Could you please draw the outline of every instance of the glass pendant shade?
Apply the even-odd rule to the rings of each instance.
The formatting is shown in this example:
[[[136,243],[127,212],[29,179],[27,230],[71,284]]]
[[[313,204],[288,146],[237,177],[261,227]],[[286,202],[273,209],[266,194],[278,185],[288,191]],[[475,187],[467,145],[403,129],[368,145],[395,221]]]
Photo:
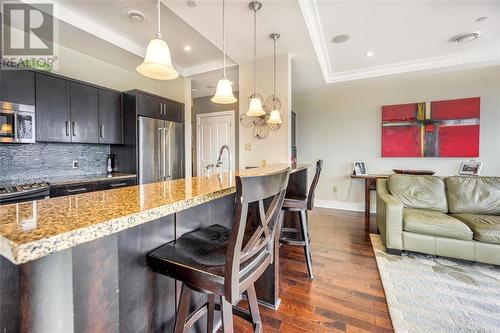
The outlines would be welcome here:
[[[263,109],[262,104],[260,98],[254,97],[252,97],[250,101],[249,109],[246,114],[247,116],[254,117],[265,115],[265,111]]]
[[[223,78],[218,81],[218,82],[215,96],[210,100],[213,102],[219,104],[232,104],[236,102],[237,102],[237,100],[234,96],[233,94],[231,82],[227,79]]]
[[[268,118],[267,123],[272,124],[282,124],[283,122],[281,118],[281,116],[279,110],[275,109],[271,111],[269,119]]]
[[[168,45],[163,39],[157,37],[152,39],[148,45],[145,58],[143,63],[139,65],[136,69],[141,75],[158,80],[169,80],[176,79],[179,75],[172,65],[170,51]]]

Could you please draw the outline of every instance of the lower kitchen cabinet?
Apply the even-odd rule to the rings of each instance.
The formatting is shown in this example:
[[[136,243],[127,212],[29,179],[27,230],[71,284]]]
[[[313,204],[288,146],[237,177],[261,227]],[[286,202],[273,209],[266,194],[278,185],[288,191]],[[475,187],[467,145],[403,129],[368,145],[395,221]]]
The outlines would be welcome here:
[[[134,178],[124,178],[126,179],[121,179],[101,181],[85,182],[67,185],[50,185],[50,197],[57,197],[96,191],[105,190],[123,187],[135,185],[137,180]]]
[[[135,178],[131,178],[129,179],[125,179],[109,181],[100,181],[98,187],[99,190],[104,190],[117,188],[135,185]]]
[[[86,182],[88,183],[83,183],[67,185],[56,185],[50,186],[50,197],[56,197],[70,195],[83,193],[87,192],[98,191],[98,182]]]

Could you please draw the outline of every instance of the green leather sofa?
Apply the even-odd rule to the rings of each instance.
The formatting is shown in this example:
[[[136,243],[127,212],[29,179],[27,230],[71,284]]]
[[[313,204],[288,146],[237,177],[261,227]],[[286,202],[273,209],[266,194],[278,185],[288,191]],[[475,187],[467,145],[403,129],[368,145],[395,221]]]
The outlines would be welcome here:
[[[500,265],[500,177],[470,177],[458,176],[443,178],[432,176],[397,175],[377,180],[377,226],[389,253],[399,254],[404,250],[486,263]]]

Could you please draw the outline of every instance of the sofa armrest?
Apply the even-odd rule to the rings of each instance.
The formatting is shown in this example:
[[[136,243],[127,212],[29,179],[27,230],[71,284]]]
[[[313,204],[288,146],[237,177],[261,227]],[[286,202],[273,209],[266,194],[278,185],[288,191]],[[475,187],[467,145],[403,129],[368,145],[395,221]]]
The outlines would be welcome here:
[[[403,203],[388,193],[385,180],[380,182],[377,182],[377,217],[376,222],[382,238],[385,244],[388,249],[402,250],[403,248],[402,234],[403,230]],[[384,187],[386,188],[379,188]]]

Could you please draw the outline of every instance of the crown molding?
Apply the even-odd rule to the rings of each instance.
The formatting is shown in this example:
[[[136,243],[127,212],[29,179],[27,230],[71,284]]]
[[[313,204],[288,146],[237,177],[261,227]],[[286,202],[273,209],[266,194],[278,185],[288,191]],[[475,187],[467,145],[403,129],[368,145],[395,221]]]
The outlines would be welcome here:
[[[309,34],[325,80],[331,76],[333,72],[333,68],[330,62],[326,45],[318,8],[315,0],[298,0]]]
[[[184,68],[184,74],[186,74],[182,76],[189,77],[204,73],[223,69],[223,60],[217,60],[212,62],[211,62]],[[226,69],[233,67],[238,65],[235,63],[229,62],[231,63],[226,63]]]
[[[409,61],[370,67],[347,71],[335,72],[332,65],[328,54],[326,40],[323,32],[319,10],[317,4],[317,0],[298,0],[322,72],[325,83],[327,84],[391,75],[442,68],[481,67],[487,65],[491,65],[500,63],[500,47],[469,52],[420,59]]]
[[[481,67],[485,65],[492,65],[500,63],[500,47],[489,49],[451,55],[427,58],[379,66],[370,67],[356,70],[332,73],[324,79],[327,84],[382,76],[400,74],[428,70],[450,68],[448,69],[462,68]]]

